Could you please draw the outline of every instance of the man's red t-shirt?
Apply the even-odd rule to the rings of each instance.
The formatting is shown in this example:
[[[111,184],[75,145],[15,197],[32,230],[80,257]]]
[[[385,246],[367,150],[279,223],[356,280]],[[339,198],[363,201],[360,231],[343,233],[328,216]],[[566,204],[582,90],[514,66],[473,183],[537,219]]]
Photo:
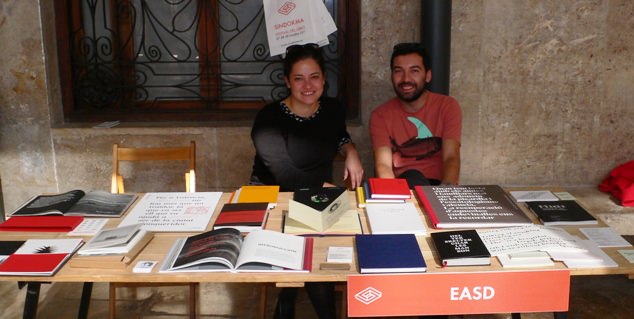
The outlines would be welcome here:
[[[420,171],[426,178],[442,180],[442,163],[441,140],[451,139],[461,142],[462,113],[458,103],[453,97],[430,92],[424,106],[416,112],[411,113],[404,110],[398,97],[395,97],[373,110],[370,119],[370,134],[374,149],[384,146],[391,147],[393,154],[393,170],[396,177],[408,170],[414,169]]]

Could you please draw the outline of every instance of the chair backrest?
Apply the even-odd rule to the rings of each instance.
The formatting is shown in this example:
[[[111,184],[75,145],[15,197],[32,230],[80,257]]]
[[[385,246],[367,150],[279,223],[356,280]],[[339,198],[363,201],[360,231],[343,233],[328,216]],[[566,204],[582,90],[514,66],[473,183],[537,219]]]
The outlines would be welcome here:
[[[168,147],[146,148],[127,148],[119,147],[117,143],[113,144],[113,156],[111,186],[111,193],[124,193],[124,180],[119,171],[119,165],[121,161],[142,161],[169,160],[188,161],[188,169],[185,173],[185,183],[187,192],[195,192],[195,142],[191,140],[190,146],[184,147]]]

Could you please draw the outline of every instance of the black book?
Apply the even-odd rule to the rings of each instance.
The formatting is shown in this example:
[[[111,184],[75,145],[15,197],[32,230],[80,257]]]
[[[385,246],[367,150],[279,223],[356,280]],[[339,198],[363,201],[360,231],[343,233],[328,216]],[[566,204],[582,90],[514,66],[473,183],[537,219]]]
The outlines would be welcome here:
[[[433,232],[431,236],[438,253],[440,259],[443,266],[461,266],[484,265],[490,265],[490,253],[479,236],[476,230],[461,230],[457,231]]]
[[[592,225],[598,223],[596,219],[586,210],[574,200],[563,200],[561,201],[542,201],[526,202],[527,206],[535,213],[544,225]]]

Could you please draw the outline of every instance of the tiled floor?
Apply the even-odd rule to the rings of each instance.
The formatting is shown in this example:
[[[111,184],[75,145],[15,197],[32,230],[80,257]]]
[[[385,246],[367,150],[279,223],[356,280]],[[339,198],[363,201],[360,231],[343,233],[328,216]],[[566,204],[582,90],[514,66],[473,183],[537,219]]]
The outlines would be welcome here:
[[[634,318],[634,282],[623,276],[586,276],[584,277],[573,277],[571,287],[569,318],[579,319],[594,318]],[[259,286],[250,284],[201,284],[198,318],[258,318]],[[131,300],[131,294],[126,290],[121,290],[117,307],[119,318],[145,318],[150,319],[187,318],[186,302],[187,298],[187,287],[163,287],[161,288],[138,288],[137,300]],[[82,283],[57,283],[43,285],[38,310],[38,318],[57,319],[76,318]],[[17,283],[1,282],[0,287],[0,307],[2,314],[0,318],[21,318],[25,291],[17,289]],[[108,318],[107,284],[96,284],[94,289],[88,318]],[[306,296],[302,291],[298,299],[296,319],[311,319],[316,317]],[[510,319],[510,314],[492,315],[462,316],[450,316],[450,319],[462,318],[467,319]],[[275,301],[276,293],[275,288],[271,287],[268,292],[268,318],[270,318]],[[523,314],[521,318],[530,319],[553,318],[551,313]]]

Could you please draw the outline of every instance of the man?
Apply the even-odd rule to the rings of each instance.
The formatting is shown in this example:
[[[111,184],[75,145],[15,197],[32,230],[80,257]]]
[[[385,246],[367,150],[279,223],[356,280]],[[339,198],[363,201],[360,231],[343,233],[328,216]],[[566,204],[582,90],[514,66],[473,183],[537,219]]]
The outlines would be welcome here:
[[[458,184],[460,167],[460,146],[462,115],[458,102],[452,97],[431,92],[425,87],[432,79],[432,72],[427,65],[429,61],[425,48],[419,43],[402,43],[395,46],[391,58],[391,79],[396,96],[373,110],[370,120],[370,132],[374,153],[376,176],[383,178],[407,178],[410,188],[419,185]]]

